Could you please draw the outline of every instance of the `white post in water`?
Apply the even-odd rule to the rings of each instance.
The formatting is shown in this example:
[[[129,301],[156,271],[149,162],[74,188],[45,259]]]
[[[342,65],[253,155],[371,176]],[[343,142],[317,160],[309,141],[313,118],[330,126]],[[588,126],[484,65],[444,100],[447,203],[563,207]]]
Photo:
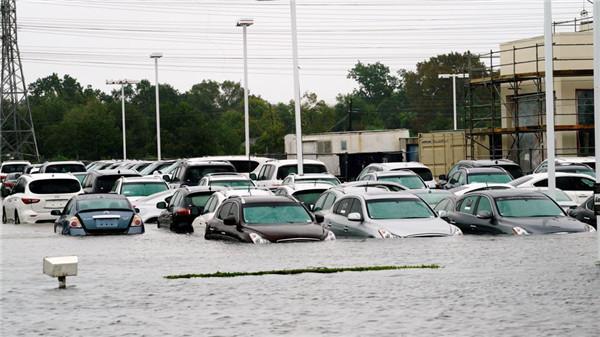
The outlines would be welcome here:
[[[595,155],[596,167],[595,171],[596,177],[596,183],[600,182],[600,0],[595,0],[593,6],[594,10],[593,33],[594,59],[594,111]],[[600,264],[600,228],[597,228],[598,244],[598,259],[597,264]],[[600,223],[600,216],[596,215],[596,224]]]
[[[547,158],[548,188],[551,194],[555,193],[556,184],[555,173],[555,142],[554,119],[554,96],[553,73],[553,43],[552,20],[552,7],[551,0],[545,0],[544,5],[544,35],[545,65],[545,78],[546,126]]]

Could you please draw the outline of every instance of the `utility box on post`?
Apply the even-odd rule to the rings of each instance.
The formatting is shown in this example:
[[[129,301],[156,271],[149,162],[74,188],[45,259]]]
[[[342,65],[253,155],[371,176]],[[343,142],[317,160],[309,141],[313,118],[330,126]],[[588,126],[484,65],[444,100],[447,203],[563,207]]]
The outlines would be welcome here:
[[[66,276],[77,276],[78,258],[77,256],[65,256],[63,257],[45,257],[43,260],[43,273],[52,277],[57,277],[59,281],[59,288],[62,289],[66,288]]]

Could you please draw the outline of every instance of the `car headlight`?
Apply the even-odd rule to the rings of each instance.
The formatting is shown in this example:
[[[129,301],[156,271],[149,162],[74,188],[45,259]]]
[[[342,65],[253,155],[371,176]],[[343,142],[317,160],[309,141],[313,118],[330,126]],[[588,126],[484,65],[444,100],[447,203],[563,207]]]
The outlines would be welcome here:
[[[332,231],[328,231],[326,238],[325,237],[324,241],[331,241],[336,240],[336,236],[335,235]]]
[[[378,231],[381,237],[381,238],[386,239],[394,238],[395,237],[392,233],[385,229],[379,229]]]
[[[250,238],[254,244],[267,244],[271,242],[258,234],[256,233],[251,233],[249,234]]]
[[[458,227],[454,225],[450,225],[451,231],[452,236],[462,236],[463,234],[462,230]]]
[[[592,226],[588,224],[586,224],[586,231],[589,232],[596,232],[596,229]]]
[[[529,235],[530,233],[524,229],[520,227],[516,226],[518,227],[513,227],[513,229],[512,230],[514,235]]]

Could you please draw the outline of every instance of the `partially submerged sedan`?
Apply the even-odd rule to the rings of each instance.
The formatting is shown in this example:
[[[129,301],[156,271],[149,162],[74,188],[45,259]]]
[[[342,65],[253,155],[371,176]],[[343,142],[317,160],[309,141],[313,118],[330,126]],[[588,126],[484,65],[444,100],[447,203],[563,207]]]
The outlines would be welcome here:
[[[125,196],[116,194],[82,194],[74,197],[70,200],[62,211],[52,211],[52,214],[59,216],[54,225],[54,231],[66,235],[80,236],[102,234],[140,234],[144,233],[144,225],[142,219]]]
[[[343,236],[386,239],[391,238],[420,237],[445,236],[462,235],[461,231],[455,226],[447,223],[438,217],[436,213],[422,199],[411,193],[405,192],[378,192],[374,193],[349,194],[339,199],[333,206],[333,211],[325,216],[324,225],[333,231],[336,236]]]
[[[281,196],[257,196],[243,197],[239,196],[226,199],[216,212],[215,216],[206,223],[205,238],[211,240],[222,240],[244,242],[259,244],[266,243],[316,241],[327,241],[335,239],[335,234],[319,225],[315,219],[305,207],[293,199]]]
[[[554,200],[542,193],[525,191],[520,189],[510,190],[493,190],[476,192],[465,195],[457,200],[454,211],[440,211],[442,218],[452,224],[456,225],[466,234],[509,234],[518,235],[564,233],[587,232],[595,231],[594,227],[567,216],[564,211]]]

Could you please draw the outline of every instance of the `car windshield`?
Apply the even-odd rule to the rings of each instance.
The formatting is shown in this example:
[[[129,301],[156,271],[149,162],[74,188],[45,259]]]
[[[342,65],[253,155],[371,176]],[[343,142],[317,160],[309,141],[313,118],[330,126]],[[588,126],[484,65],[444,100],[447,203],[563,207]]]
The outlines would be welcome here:
[[[311,178],[297,177],[294,179],[295,183],[317,183],[321,182],[328,183],[332,185],[339,185],[340,181],[336,178],[324,178],[326,177],[320,178]]]
[[[252,205],[248,205],[243,208],[243,216],[245,224],[256,225],[269,225],[292,224],[301,224],[312,223],[312,220],[305,208],[298,204],[293,204],[282,203],[278,204],[272,204],[266,205],[262,204]]]
[[[277,175],[277,179],[282,180],[291,174],[297,174],[297,164],[291,165],[285,165],[278,168]],[[327,173],[327,170],[325,166],[320,164],[304,164],[303,167],[304,173]]]
[[[45,169],[45,173],[61,173],[82,172],[86,172],[86,167],[82,164],[55,164],[53,165],[48,165]]]
[[[26,164],[6,164],[2,166],[1,171],[2,173],[6,173],[23,172],[26,166],[29,166]]]
[[[159,192],[166,191],[169,187],[163,182],[137,182],[133,183],[124,183],[122,187],[121,194],[128,196],[148,196]]]
[[[255,184],[250,180],[217,180],[215,181],[211,181],[209,184],[212,186],[219,186],[236,188],[240,188],[255,187]]]
[[[99,210],[114,209],[125,209],[130,210],[131,208],[130,204],[126,199],[106,198],[99,198],[97,199],[84,199],[78,201],[78,207],[79,211]]]
[[[512,179],[508,174],[504,173],[469,173],[467,179],[469,184],[472,183],[509,183]]]
[[[325,190],[326,189],[320,189],[316,190],[308,190],[300,191],[293,193],[293,196],[303,203],[308,206],[310,205],[314,205],[320,196]]]
[[[211,192],[207,192],[209,193],[205,193],[189,194],[186,198],[186,203],[198,207],[202,210],[205,206],[209,198],[211,197],[213,193]]]
[[[388,176],[378,177],[378,180],[383,181],[395,182],[408,188],[409,189],[422,189],[426,188],[426,187],[422,180],[417,176],[408,176]]]
[[[76,193],[81,190],[81,186],[78,180],[74,179],[46,179],[42,180],[38,180],[32,181],[29,185],[29,189],[32,193],[39,194],[51,194],[72,193]]]
[[[542,197],[508,197],[506,198],[496,198],[495,201],[500,215],[504,217],[547,217],[564,216],[564,213],[558,205],[548,198]]]
[[[429,181],[433,180],[433,175],[431,171],[427,168],[421,167],[416,167],[412,168],[409,168],[407,169],[417,174],[425,181]]]
[[[442,200],[454,194],[450,192],[445,193],[441,192],[443,193],[418,193],[417,195],[420,197],[428,204],[432,207],[434,207]]]
[[[370,218],[376,220],[403,219],[430,218],[435,217],[434,213],[431,210],[422,200],[406,199],[382,199],[380,200],[371,200],[367,201],[367,209]]]

